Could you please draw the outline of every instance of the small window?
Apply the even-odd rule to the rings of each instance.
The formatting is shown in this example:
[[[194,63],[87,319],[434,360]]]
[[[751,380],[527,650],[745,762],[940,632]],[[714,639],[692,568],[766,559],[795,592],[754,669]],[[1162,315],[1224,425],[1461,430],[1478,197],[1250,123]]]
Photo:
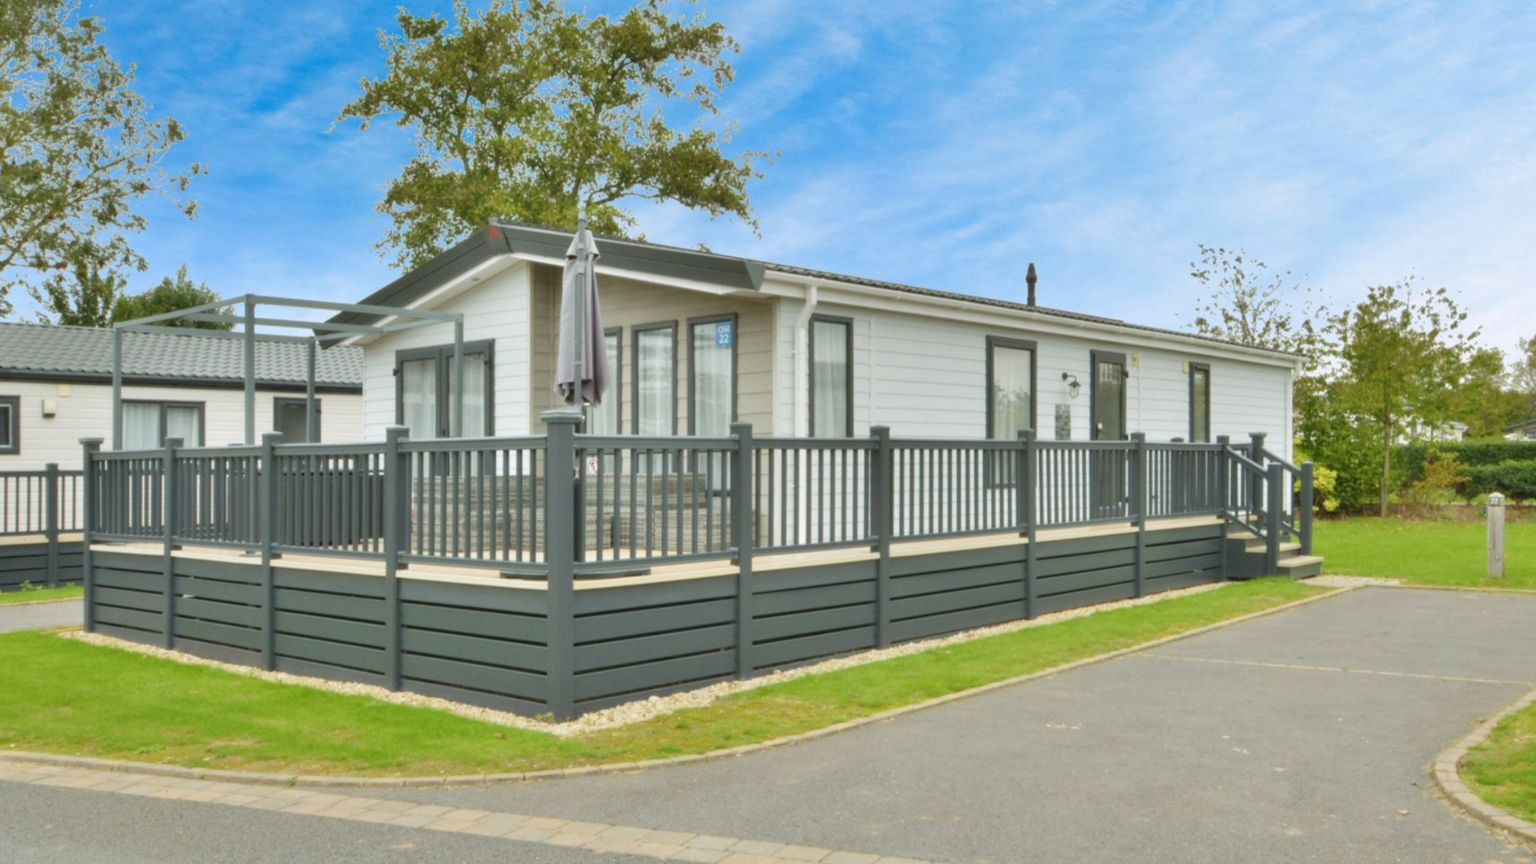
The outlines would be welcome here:
[[[321,400],[317,398],[315,402],[315,411],[316,427],[312,433],[308,426],[307,400],[303,398],[283,397],[274,397],[274,431],[283,433],[283,443],[320,443],[320,431],[323,426],[321,419]]]
[[[1020,431],[1035,428],[1035,406],[1034,393],[1036,344],[1034,342],[996,337],[988,337],[987,345],[987,436],[994,439],[1015,439]]]
[[[20,452],[20,399],[16,396],[0,396],[0,454],[15,454]]]
[[[813,316],[811,323],[809,360],[810,370],[810,432],[813,437],[851,437],[853,432],[852,389],[852,322],[848,319]]]
[[[123,402],[123,450],[155,449],[162,447],[166,438],[181,438],[185,447],[203,447],[204,403],[180,402],[128,401]]]
[[[1189,369],[1190,429],[1190,442],[1207,443],[1211,440],[1210,407],[1210,368],[1208,364],[1190,363]]]

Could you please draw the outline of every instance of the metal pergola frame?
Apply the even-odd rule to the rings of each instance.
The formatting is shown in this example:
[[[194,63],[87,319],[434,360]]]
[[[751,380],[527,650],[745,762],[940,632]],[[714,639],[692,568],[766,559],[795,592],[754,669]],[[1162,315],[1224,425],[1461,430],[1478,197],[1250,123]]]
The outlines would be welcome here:
[[[123,333],[135,332],[236,339],[244,341],[244,379],[245,445],[256,445],[255,406],[256,385],[255,347],[258,342],[283,342],[307,345],[306,406],[306,426],[314,437],[316,416],[316,357],[319,350],[346,339],[370,335],[382,335],[450,322],[454,329],[454,364],[451,385],[452,410],[451,437],[461,437],[463,420],[464,323],[462,313],[439,312],[398,307],[247,294],[184,309],[113,324],[112,399],[112,449],[121,450],[124,426],[123,405]],[[260,306],[361,313],[381,316],[377,323],[369,324],[317,321],[257,314]],[[241,327],[237,332],[169,326],[171,321],[229,323]],[[256,333],[257,327],[310,331],[308,335]]]

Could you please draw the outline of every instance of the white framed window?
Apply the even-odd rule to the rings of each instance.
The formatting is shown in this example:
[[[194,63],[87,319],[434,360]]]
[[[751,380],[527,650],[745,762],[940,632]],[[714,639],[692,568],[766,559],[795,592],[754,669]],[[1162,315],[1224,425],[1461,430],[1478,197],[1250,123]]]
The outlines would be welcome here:
[[[851,437],[853,433],[852,388],[852,319],[823,316],[812,316],[809,341],[810,391],[810,434],[814,437]]]

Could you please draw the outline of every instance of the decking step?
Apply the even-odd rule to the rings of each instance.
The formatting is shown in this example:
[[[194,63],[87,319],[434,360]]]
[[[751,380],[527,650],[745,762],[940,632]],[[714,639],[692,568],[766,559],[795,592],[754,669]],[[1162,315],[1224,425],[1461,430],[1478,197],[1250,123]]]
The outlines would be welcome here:
[[[1278,568],[1281,574],[1296,579],[1310,578],[1321,574],[1324,557],[1315,555],[1294,555],[1283,559],[1278,564]]]
[[[1292,541],[1279,544],[1279,552],[1282,557],[1299,552],[1301,548],[1301,543]],[[1245,548],[1245,551],[1252,554],[1267,554],[1267,547],[1265,543],[1261,541],[1250,541]]]

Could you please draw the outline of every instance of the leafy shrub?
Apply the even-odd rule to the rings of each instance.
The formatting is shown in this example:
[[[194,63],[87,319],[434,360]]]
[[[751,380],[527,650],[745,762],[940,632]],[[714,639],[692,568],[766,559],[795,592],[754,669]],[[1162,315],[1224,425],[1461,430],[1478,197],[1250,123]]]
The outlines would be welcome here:
[[[1495,492],[1503,493],[1514,501],[1524,501],[1536,500],[1536,459],[1525,461],[1506,461],[1491,465],[1472,465],[1464,468],[1465,481],[1458,490],[1468,498]]]
[[[1424,516],[1447,497],[1463,489],[1467,481],[1463,466],[1455,455],[1444,452],[1436,447],[1431,447],[1426,455],[1419,478],[1406,486],[1402,491],[1401,500],[1413,515]]]
[[[1497,465],[1509,461],[1536,461],[1536,441],[1511,441],[1494,439],[1457,442],[1423,442],[1394,447],[1393,462],[1402,489],[1423,479],[1426,462],[1432,452],[1455,458],[1462,465],[1468,467]]]

